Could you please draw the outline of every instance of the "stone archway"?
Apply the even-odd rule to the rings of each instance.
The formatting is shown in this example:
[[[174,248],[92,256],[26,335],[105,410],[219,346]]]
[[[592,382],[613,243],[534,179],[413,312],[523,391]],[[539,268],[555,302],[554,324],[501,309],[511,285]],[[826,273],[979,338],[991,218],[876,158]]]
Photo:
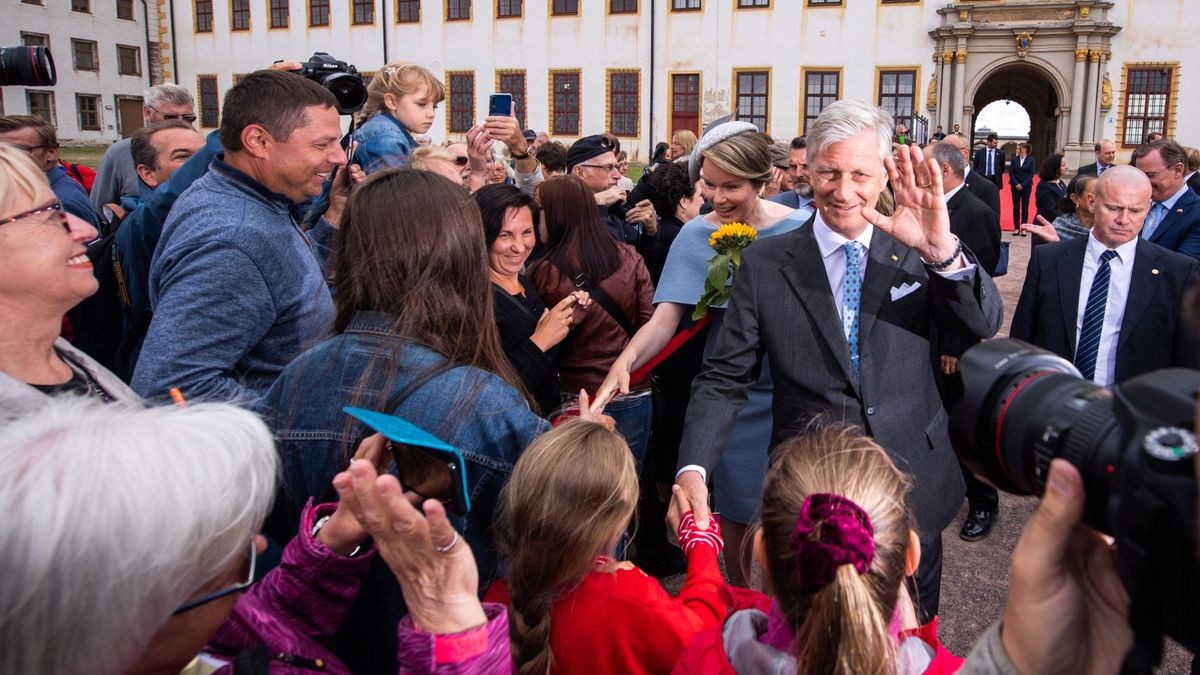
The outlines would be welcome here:
[[[986,103],[1003,98],[1007,91],[1030,112],[1035,155],[1062,150],[1070,168],[1092,161],[1092,147],[1103,127],[1099,123],[1102,110],[1102,82],[1113,36],[1122,29],[1108,19],[1115,5],[1111,0],[999,0],[985,4],[966,1],[936,10],[942,22],[928,33],[934,42],[934,82],[928,98],[933,123],[948,129],[961,122],[964,132],[972,128],[976,114]]]
[[[983,73],[974,85],[968,85],[968,91],[973,91],[970,98],[974,112],[970,129],[975,129],[977,115],[988,104],[998,101],[1009,100],[1023,107],[1029,115],[1031,124],[1029,139],[1032,155],[1039,159],[1061,150],[1066,140],[1060,138],[1061,97],[1060,90],[1061,84],[1043,69],[1027,61],[1014,60]]]

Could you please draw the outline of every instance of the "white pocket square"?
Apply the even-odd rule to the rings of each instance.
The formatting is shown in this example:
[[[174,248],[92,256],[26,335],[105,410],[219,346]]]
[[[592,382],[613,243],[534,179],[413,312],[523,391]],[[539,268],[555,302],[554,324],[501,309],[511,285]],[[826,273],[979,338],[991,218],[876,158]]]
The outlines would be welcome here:
[[[921,286],[921,282],[917,281],[903,284],[901,286],[890,289],[891,302],[892,300],[894,302],[910,294],[915,291]]]

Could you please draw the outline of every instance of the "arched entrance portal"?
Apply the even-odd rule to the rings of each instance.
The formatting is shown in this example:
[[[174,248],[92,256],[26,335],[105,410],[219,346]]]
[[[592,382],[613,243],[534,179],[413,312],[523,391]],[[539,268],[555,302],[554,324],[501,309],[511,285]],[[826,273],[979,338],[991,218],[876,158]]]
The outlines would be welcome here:
[[[1058,138],[1060,100],[1053,83],[1041,70],[1027,63],[1018,62],[997,69],[984,79],[977,88],[972,103],[974,111],[982,111],[985,106],[997,101],[1010,101],[1021,106],[1028,112],[1030,119],[1030,132],[1029,141],[1032,147],[1031,155],[1039,159],[1062,149],[1063,141]],[[973,118],[972,129],[978,126]]]

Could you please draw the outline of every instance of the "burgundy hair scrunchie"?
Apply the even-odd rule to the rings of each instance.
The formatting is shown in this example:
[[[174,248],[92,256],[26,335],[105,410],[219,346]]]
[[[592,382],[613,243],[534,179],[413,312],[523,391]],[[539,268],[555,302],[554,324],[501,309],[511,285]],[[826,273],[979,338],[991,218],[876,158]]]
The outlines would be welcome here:
[[[840,566],[851,564],[860,575],[869,571],[875,552],[872,524],[868,515],[860,506],[844,496],[817,492],[806,498],[801,507],[790,543],[796,553],[801,594],[813,594],[833,581]]]

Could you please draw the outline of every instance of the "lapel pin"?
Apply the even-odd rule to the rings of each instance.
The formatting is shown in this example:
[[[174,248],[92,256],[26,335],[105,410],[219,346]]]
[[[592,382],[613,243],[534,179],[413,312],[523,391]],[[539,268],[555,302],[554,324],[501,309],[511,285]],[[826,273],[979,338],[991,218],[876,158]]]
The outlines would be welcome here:
[[[1183,213],[1183,209],[1181,208],[1177,208],[1176,211],[1176,213]]]
[[[894,254],[893,253],[890,257],[891,261],[895,262],[898,261],[898,256]]]
[[[1151,274],[1154,275],[1158,275],[1159,273],[1159,269],[1155,268],[1151,270]]]

